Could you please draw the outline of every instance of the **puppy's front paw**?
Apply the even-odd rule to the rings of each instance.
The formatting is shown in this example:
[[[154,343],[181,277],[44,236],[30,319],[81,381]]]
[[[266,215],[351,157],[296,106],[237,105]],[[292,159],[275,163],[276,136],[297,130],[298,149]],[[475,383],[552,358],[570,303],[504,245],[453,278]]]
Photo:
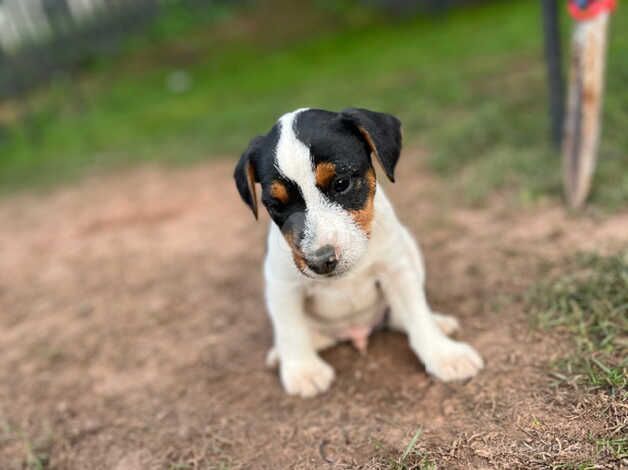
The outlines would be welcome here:
[[[334,378],[334,369],[317,356],[313,357],[305,360],[291,360],[281,361],[280,366],[280,377],[284,388],[288,394],[300,396],[304,398],[308,398],[324,392],[328,390]]]
[[[443,381],[451,381],[468,379],[476,375],[483,368],[484,363],[480,355],[468,344],[447,339],[442,339],[438,344],[433,346],[432,351],[424,359],[425,365],[428,372]]]

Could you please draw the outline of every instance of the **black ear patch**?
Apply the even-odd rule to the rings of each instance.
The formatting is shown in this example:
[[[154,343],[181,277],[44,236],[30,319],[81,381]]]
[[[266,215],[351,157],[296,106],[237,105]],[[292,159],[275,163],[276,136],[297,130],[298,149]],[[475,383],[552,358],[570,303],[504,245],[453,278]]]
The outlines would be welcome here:
[[[402,145],[401,124],[399,119],[389,114],[376,112],[357,108],[349,108],[340,112],[341,119],[352,124],[360,133],[381,165],[390,181],[395,182],[394,171],[399,159]]]
[[[261,144],[264,139],[261,135],[253,139],[241,157],[235,168],[234,175],[236,186],[242,199],[251,209],[256,219],[258,218],[258,204],[255,185],[259,180],[256,174],[255,164],[258,153],[261,148]]]

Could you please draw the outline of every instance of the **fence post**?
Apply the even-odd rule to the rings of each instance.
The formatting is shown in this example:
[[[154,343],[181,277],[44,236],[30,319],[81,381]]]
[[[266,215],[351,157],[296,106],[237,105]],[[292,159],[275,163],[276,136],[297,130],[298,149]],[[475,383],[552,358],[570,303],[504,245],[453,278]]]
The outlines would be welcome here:
[[[610,13],[616,5],[615,0],[570,0],[568,5],[570,14],[576,20],[572,40],[571,65],[563,148],[563,170],[567,203],[573,208],[581,207],[587,198],[596,165],[601,125],[601,113],[603,93],[605,60],[607,43],[607,32]]]
[[[554,145],[558,148],[561,146],[562,140],[564,117],[564,81],[562,67],[562,60],[560,34],[560,22],[558,10],[557,0],[541,0],[543,13],[544,42],[549,94],[549,109],[551,121],[551,134]]]

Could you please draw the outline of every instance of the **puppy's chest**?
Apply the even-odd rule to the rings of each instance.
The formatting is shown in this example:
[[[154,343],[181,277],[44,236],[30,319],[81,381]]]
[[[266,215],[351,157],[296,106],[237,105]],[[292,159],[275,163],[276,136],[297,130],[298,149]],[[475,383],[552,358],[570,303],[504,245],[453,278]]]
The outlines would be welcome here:
[[[365,326],[372,326],[382,317],[386,307],[383,294],[374,275],[365,274],[356,278],[331,280],[327,282],[314,283],[306,289],[305,310],[309,320],[322,330],[328,330],[332,332],[350,327]]]

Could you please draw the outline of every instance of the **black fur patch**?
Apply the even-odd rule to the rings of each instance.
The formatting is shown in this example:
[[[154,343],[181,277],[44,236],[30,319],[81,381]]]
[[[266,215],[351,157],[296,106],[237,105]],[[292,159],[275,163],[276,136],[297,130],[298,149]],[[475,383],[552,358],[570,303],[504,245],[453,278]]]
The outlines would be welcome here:
[[[371,168],[370,149],[355,127],[343,120],[338,113],[315,109],[311,109],[298,114],[294,122],[294,130],[298,139],[308,146],[312,155],[314,167],[321,163],[329,162],[334,164],[336,174],[333,181],[324,191],[327,198],[348,210],[354,210],[362,208],[365,204],[369,194],[369,189],[365,179],[367,171]],[[345,179],[351,180],[351,189],[345,193],[341,193],[335,190],[334,181]]]
[[[340,114],[341,118],[345,121],[356,127],[382,166],[388,178],[393,182],[395,181],[394,175],[394,171],[400,155],[402,143],[401,123],[396,117],[389,114],[376,112],[363,109],[353,108],[343,110]]]

